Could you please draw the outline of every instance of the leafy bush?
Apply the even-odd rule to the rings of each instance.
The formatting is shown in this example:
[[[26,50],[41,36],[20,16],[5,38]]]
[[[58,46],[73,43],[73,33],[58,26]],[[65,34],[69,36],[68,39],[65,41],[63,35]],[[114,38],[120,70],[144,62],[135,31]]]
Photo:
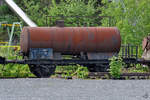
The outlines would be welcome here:
[[[134,72],[144,73],[149,72],[149,67],[145,65],[137,64],[136,63],[135,67],[129,68],[128,71],[129,73]]]
[[[120,78],[121,72],[122,74],[122,69],[123,63],[121,57],[119,57],[119,58],[114,56],[114,57],[111,58],[110,61],[111,59],[110,66],[110,70],[109,68],[110,73],[113,78]]]
[[[88,69],[85,67],[79,66],[78,64],[78,68],[72,75],[72,76],[76,75],[79,79],[80,78],[84,79],[88,77]]]
[[[33,78],[34,75],[30,73],[30,71],[28,65],[24,65],[14,64],[8,64],[4,65],[0,65],[0,77],[28,77],[32,76]],[[10,49],[7,48],[0,48],[0,56],[5,57],[8,59],[15,60],[16,58],[17,57],[19,58],[17,59],[22,59],[22,57],[21,56],[17,56],[17,54],[17,52],[14,52],[11,47]]]
[[[67,77],[75,77],[84,79],[87,78],[88,74],[88,69],[85,67],[78,65],[76,66],[57,66],[56,71],[57,72],[62,72],[63,73],[62,76],[66,78]]]

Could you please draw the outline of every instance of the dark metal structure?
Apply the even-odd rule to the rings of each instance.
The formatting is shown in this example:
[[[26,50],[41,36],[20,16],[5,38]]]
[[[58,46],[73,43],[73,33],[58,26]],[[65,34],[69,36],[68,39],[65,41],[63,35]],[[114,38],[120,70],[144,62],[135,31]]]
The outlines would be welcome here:
[[[79,64],[88,67],[90,71],[101,71],[103,69],[108,67],[110,60],[108,59],[97,59],[93,60],[81,59],[63,59],[59,60],[51,59],[37,59],[31,57],[30,59],[17,60],[8,60],[2,57],[0,57],[0,64],[7,64],[11,63],[16,64],[28,64],[32,73],[36,75],[38,77],[48,77],[52,74],[53,74],[55,70],[55,66],[60,65],[74,65]],[[150,64],[150,60],[146,60],[139,58],[138,57],[138,52],[136,52],[138,48],[137,46],[128,45],[124,45],[121,47],[120,56],[122,56],[123,60],[126,64],[141,64],[148,65]],[[132,49],[135,50],[132,55]],[[91,66],[94,70],[90,69]],[[40,51],[44,53],[46,51]],[[34,50],[33,51],[34,53]]]

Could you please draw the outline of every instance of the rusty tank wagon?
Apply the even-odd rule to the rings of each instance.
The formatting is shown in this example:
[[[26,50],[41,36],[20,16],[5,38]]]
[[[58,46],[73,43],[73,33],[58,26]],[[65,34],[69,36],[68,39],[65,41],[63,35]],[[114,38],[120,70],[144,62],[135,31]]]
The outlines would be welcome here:
[[[144,52],[142,58],[138,58],[138,46],[130,45],[131,44],[125,45],[121,45],[121,38],[119,30],[115,27],[63,27],[61,23],[61,28],[60,26],[54,27],[24,27],[21,33],[20,38],[20,46],[21,48],[20,53],[23,57],[22,61],[18,59],[13,60],[9,60],[3,57],[0,57],[0,64],[7,64],[11,63],[16,64],[28,64],[31,72],[38,77],[49,77],[53,74],[54,74],[56,66],[77,65],[77,64],[82,66],[87,67],[90,72],[104,72],[108,71],[109,67],[110,59],[112,56],[116,56],[121,55],[121,56],[123,60],[127,65],[134,64],[142,64],[150,66],[150,60],[148,54],[149,56],[150,46],[149,48],[150,43],[149,40],[150,40],[149,36],[144,38],[143,43],[143,48]]]
[[[120,50],[121,42],[121,38],[119,30],[115,27],[24,27],[20,37],[20,41],[21,51],[26,59],[35,60],[39,59],[42,60],[46,60],[44,59],[51,60],[65,60],[65,55],[69,55],[70,59],[74,60],[78,59],[79,61],[88,60],[97,60],[108,59],[113,56],[118,54]],[[29,64],[30,69],[32,73],[39,77],[48,77],[54,72],[56,65],[41,65]],[[102,69],[103,64],[90,64],[86,63],[88,64],[79,64],[85,66],[91,71],[101,71]],[[92,67],[97,67],[95,68]]]

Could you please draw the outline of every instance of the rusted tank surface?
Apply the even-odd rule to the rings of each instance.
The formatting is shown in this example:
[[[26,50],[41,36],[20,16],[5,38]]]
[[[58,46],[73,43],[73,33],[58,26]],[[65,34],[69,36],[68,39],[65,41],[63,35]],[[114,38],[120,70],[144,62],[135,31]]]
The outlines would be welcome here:
[[[54,52],[69,53],[73,54],[83,52],[119,52],[121,44],[121,38],[119,30],[115,27],[24,27],[22,32],[21,35],[21,51],[24,53],[28,53],[30,48],[52,48]]]

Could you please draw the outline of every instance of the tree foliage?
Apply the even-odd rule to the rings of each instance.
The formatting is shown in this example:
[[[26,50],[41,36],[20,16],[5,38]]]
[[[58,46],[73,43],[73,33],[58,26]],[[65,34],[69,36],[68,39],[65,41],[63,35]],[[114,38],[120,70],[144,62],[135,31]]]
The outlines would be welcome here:
[[[94,6],[97,5],[97,1],[95,0],[60,0],[58,4],[58,0],[25,0],[19,1],[21,0],[15,0],[15,1],[23,10],[38,26],[46,26],[46,16],[55,16],[57,17],[53,17],[51,21],[53,22],[50,22],[51,26],[55,25],[55,21],[61,18],[59,17],[61,16],[96,16],[96,13],[99,12],[99,8]],[[69,18],[64,19],[66,23],[66,26],[75,26],[79,25],[80,26],[84,26],[84,24],[87,24],[89,26],[97,26],[99,25],[95,24],[97,22],[96,18],[91,18],[93,17],[88,18],[74,17],[73,18],[69,17]],[[48,21],[50,21],[49,19],[48,17]],[[100,23],[100,20],[99,21]]]
[[[117,26],[120,30],[122,38],[122,44],[128,44],[128,43],[140,46],[141,48],[141,43],[144,36],[148,36],[147,35],[150,31],[150,11],[149,13],[150,9],[149,3],[150,5],[150,0],[117,0],[119,2],[115,2],[116,0],[113,0],[113,2],[108,2],[108,0],[102,0],[103,5],[104,5],[101,10],[102,10],[102,13],[100,15],[108,16],[112,16],[113,23],[113,26]],[[106,21],[105,19],[102,21],[103,25],[106,25]],[[142,52],[140,47],[140,53]]]
[[[48,7],[47,6],[44,2],[43,0],[22,0],[22,2],[21,0],[19,4],[18,2],[19,5],[28,16],[28,17],[32,20],[39,26],[44,26],[45,22],[45,17],[47,14]],[[44,0],[47,1],[48,3],[48,0]]]
[[[90,26],[99,26],[96,23],[96,18],[92,18],[92,16],[95,16],[99,9],[95,7],[94,6],[95,2],[96,4],[96,0],[87,0],[89,1],[83,0],[60,0],[62,1],[58,4],[54,1],[56,0],[52,0],[52,5],[50,6],[50,10],[48,11],[48,15],[52,16],[56,16],[57,17],[53,17],[51,21],[53,21],[50,24],[54,25],[55,21],[62,18],[59,17],[62,16],[70,16],[64,18],[65,22],[65,26],[85,26],[83,25]],[[70,17],[71,16],[73,17]]]

